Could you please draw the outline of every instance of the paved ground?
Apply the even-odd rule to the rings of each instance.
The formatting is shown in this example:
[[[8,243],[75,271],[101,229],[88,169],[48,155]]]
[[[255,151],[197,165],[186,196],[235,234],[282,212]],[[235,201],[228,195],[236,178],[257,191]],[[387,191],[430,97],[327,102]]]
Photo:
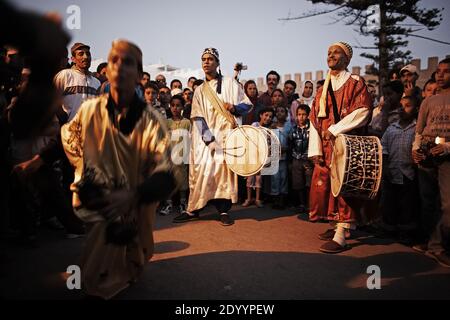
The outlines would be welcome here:
[[[155,255],[146,267],[140,282],[118,295],[116,299],[278,299],[286,300],[315,299],[450,299],[450,269],[443,268],[429,258],[414,251],[410,248],[386,239],[378,239],[367,233],[357,232],[357,239],[349,241],[352,249],[338,255],[326,255],[317,250],[322,242],[316,236],[328,228],[328,224],[315,224],[299,219],[292,210],[276,211],[266,208],[260,209],[235,206],[232,211],[237,223],[230,227],[222,227],[209,207],[203,212],[201,220],[184,224],[172,224],[172,216],[163,217],[158,215],[155,231]],[[80,291],[70,291],[65,287],[64,273],[68,265],[76,264],[81,253],[82,239],[70,240],[63,239],[62,233],[43,231],[39,248],[27,249],[9,242],[1,244],[0,297],[16,299],[80,299]],[[369,265],[378,265],[381,271],[381,290],[368,290],[366,284],[369,276],[366,272]]]

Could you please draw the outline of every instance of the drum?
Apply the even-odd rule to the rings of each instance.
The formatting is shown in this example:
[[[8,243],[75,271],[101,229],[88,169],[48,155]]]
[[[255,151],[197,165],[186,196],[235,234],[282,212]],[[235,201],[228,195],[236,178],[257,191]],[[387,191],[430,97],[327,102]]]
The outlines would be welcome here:
[[[360,136],[340,134],[336,138],[332,156],[331,169],[331,187],[333,196],[337,197],[338,195],[363,199],[375,199],[380,186],[382,175],[382,147],[379,139],[374,136]]]
[[[280,143],[278,137],[270,130],[263,127],[256,127],[248,125],[243,125],[236,128],[229,133],[225,140],[223,151],[224,159],[230,170],[241,176],[250,176],[256,174],[270,165],[270,169],[274,169],[272,164],[276,162],[277,170],[278,168],[278,161],[281,151]],[[267,172],[262,174],[268,174]]]

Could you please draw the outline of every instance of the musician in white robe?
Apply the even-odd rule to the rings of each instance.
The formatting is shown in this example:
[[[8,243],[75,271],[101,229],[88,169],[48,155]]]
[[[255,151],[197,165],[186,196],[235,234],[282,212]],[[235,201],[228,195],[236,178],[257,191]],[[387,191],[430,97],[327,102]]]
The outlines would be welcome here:
[[[223,152],[223,145],[228,133],[237,125],[241,123],[241,116],[249,111],[251,107],[251,103],[240,84],[234,79],[222,76],[219,67],[220,62],[218,51],[214,48],[206,48],[201,56],[203,69],[205,73],[205,82],[195,90],[192,105],[191,118],[192,124],[192,138],[190,152],[189,175],[189,185],[190,191],[187,210],[175,218],[173,222],[180,223],[198,219],[200,210],[210,203],[214,205],[220,215],[222,225],[228,226],[234,223],[228,212],[231,208],[232,204],[237,202],[237,175],[230,170],[224,161]]]

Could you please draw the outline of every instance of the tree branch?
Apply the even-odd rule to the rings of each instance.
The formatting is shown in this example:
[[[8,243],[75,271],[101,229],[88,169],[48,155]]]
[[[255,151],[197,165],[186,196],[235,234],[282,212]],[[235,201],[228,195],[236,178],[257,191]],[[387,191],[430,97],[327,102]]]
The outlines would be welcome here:
[[[364,49],[377,49],[378,51],[378,47],[374,47],[362,46],[353,46],[353,48]]]
[[[409,24],[397,23],[398,26],[405,26],[416,27],[420,27],[423,25],[415,24]]]
[[[412,34],[408,34],[408,36],[416,37],[432,41],[448,45],[450,45],[450,43],[449,42],[445,42],[440,40],[434,39],[428,37]]]
[[[284,21],[297,20],[311,17],[326,14],[331,13],[336,11],[340,9],[345,7],[345,5],[342,5],[338,7],[331,10],[319,12],[307,14],[302,15],[302,16],[295,17],[289,18],[291,17],[285,18],[280,18],[277,20],[281,21]]]
[[[349,22],[346,22],[346,25],[351,25],[357,21],[358,21],[362,14],[362,11],[360,11],[356,14],[355,15],[355,16],[353,20]]]

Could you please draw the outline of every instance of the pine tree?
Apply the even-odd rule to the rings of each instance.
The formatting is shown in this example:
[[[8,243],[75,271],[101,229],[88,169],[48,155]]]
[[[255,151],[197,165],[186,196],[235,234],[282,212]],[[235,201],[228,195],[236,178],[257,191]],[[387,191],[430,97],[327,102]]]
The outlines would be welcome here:
[[[336,22],[343,21],[346,25],[357,26],[359,27],[355,30],[364,36],[373,36],[375,39],[374,46],[357,46],[357,48],[378,50],[378,54],[362,53],[361,56],[373,60],[374,64],[372,71],[379,76],[380,82],[380,88],[383,83],[388,82],[388,72],[395,65],[409,61],[411,57],[409,50],[404,51],[400,50],[408,45],[408,37],[417,37],[439,42],[446,43],[417,34],[415,33],[424,29],[432,30],[439,26],[442,20],[441,9],[425,9],[417,7],[420,0],[307,0],[315,4],[321,4],[334,5],[334,8],[326,11],[305,13],[298,17],[279,19],[282,20],[293,20],[302,19],[319,15],[335,12],[337,16]]]

